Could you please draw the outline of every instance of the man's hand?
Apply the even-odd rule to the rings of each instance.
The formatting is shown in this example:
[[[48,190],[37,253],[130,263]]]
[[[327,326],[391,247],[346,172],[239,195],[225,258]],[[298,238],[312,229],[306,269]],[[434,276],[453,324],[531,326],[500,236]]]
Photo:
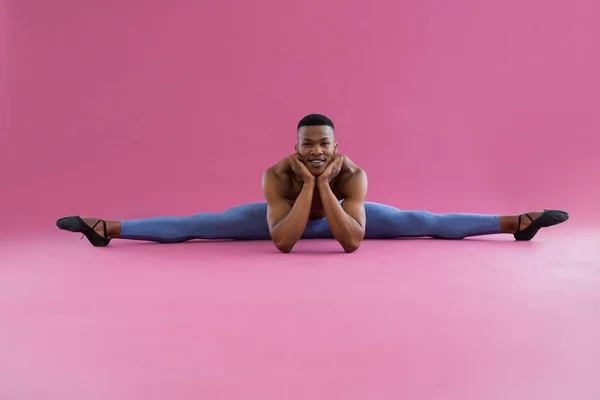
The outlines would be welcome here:
[[[296,153],[288,157],[289,162],[292,169],[297,178],[306,184],[313,183],[315,182],[316,178],[308,169],[306,165],[302,161],[299,154]]]
[[[319,182],[324,183],[330,183],[340,172],[343,164],[344,158],[342,155],[335,155],[325,170],[318,178]]]

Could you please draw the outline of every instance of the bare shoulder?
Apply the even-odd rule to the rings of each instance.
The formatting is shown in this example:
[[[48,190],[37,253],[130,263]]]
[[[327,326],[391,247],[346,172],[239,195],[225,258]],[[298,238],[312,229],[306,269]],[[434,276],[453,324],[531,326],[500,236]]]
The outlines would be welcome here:
[[[284,158],[274,165],[266,169],[262,176],[262,180],[263,190],[273,190],[275,189],[280,192],[284,191],[290,183],[289,178],[290,165],[288,159]]]
[[[343,192],[345,196],[350,196],[362,193],[366,193],[367,187],[367,173],[355,163],[347,156],[343,155],[344,158],[341,170],[339,176],[339,189]]]
[[[366,172],[355,163],[346,155],[342,155],[343,157],[343,162],[339,176],[341,182],[352,180],[361,179],[366,178]]]

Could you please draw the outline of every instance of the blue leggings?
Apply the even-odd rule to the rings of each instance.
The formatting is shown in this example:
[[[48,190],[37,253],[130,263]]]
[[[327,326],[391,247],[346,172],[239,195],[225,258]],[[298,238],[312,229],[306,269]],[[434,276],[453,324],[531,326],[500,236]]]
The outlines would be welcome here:
[[[264,201],[237,206],[222,212],[205,212],[183,217],[174,216],[160,217],[121,221],[121,230],[120,237],[124,239],[143,240],[165,243],[183,242],[194,239],[264,240],[271,239],[266,219],[267,205]],[[453,213],[449,214],[436,214],[425,211],[404,211],[384,204],[365,202],[366,226],[365,239],[384,239],[406,237],[428,237],[448,239],[461,239],[465,237],[500,233],[500,219],[498,215]],[[302,238],[333,238],[326,217],[318,220],[308,222]]]

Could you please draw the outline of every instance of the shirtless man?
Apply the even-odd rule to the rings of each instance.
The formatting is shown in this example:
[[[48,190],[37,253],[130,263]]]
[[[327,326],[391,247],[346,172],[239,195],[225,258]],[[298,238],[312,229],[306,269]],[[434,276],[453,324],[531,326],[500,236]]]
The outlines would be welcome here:
[[[463,213],[437,214],[425,211],[404,211],[387,205],[365,201],[367,190],[367,174],[346,156],[337,153],[338,148],[334,135],[334,125],[330,119],[320,114],[306,115],[298,124],[296,151],[265,171],[262,180],[263,191],[266,202],[249,203],[220,212],[205,212],[183,217],[155,217],[135,220],[107,221],[95,218],[65,217],[58,220],[56,225],[62,230],[83,233],[94,246],[106,246],[114,238],[171,243],[199,239],[272,240],[278,250],[289,254],[300,238],[331,238],[337,240],[345,252],[355,252],[364,239],[380,239],[406,237],[427,237],[453,239],[492,234],[513,234],[516,240],[531,240],[540,229],[564,222],[570,217],[565,211],[551,210],[508,216]]]

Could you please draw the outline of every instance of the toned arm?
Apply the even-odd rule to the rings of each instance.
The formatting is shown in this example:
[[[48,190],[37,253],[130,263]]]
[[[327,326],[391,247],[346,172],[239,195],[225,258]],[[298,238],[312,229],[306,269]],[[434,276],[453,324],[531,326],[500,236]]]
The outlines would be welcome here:
[[[267,221],[269,228],[271,237],[275,245],[281,252],[290,253],[296,243],[301,237],[305,229],[309,217],[312,200],[315,188],[314,184],[304,184],[300,193],[293,206],[288,203],[283,195],[285,187],[281,179],[273,172],[269,170],[263,174],[262,183],[263,191],[267,204]]]
[[[318,187],[324,207],[326,216],[333,235],[346,252],[353,252],[358,249],[365,235],[366,215],[364,204],[366,196],[368,183],[366,173],[360,169],[358,172],[346,181],[341,189],[345,195],[345,198],[341,205],[327,182],[319,182]]]

